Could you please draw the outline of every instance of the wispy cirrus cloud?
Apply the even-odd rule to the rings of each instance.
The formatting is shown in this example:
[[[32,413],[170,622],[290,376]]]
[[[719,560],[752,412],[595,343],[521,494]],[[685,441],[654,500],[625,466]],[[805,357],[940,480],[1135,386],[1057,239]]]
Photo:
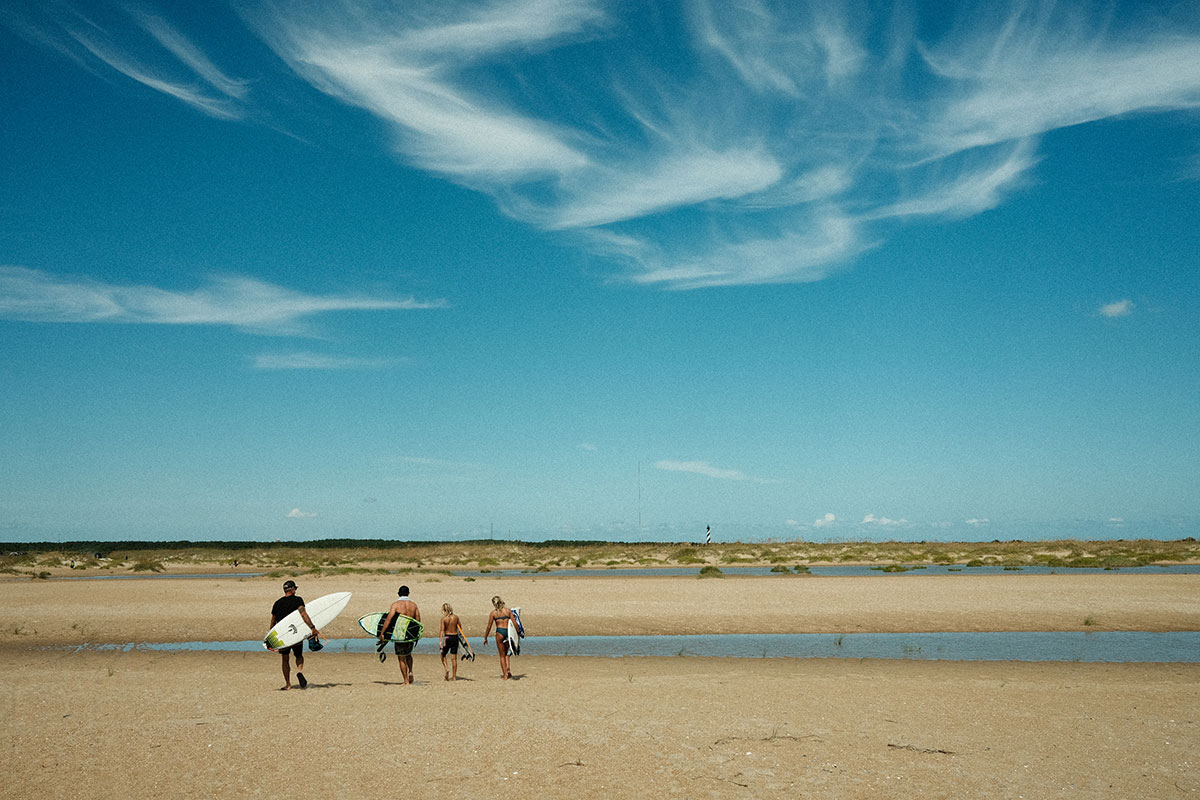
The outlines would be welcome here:
[[[1113,15],[1089,4],[981,4],[964,14],[962,33],[922,47],[922,54],[932,73],[951,87],[921,132],[922,141],[935,152],[953,153],[1039,135],[1057,129],[1136,112],[1194,108],[1200,105],[1200,59],[1195,58],[1200,39],[1194,26],[1172,27],[1151,8],[1135,25],[1124,19],[1114,25]]]
[[[266,353],[253,356],[252,363],[254,368],[267,371],[300,370],[372,370],[390,368],[400,362],[396,359],[377,359],[323,354],[308,352],[292,352],[288,353]]]
[[[526,114],[486,92],[472,88],[461,78],[464,71],[489,57],[504,57],[578,34],[603,16],[595,3],[541,0],[485,4],[423,4],[365,3],[352,9],[340,4],[314,3],[264,4],[246,14],[259,33],[296,72],[322,91],[372,113],[393,125],[399,149],[423,167],[482,189],[538,176],[555,176],[586,166],[588,159],[568,126]]]
[[[654,464],[656,469],[667,471],[690,473],[721,480],[744,481],[750,481],[756,483],[772,484],[779,482],[771,479],[753,477],[737,470],[716,467],[705,461],[691,461],[661,460]]]
[[[820,280],[886,240],[891,226],[916,219],[932,222],[976,215],[1008,201],[1039,164],[1038,137],[1058,128],[1121,115],[1200,107],[1200,33],[1193,19],[1171,29],[1126,9],[1119,25],[1107,23],[1095,8],[1036,2],[962,7],[958,21],[929,37],[919,5],[750,1],[734,4],[701,0],[660,12],[668,21],[644,26],[628,18],[635,12],[589,0],[509,0],[486,3],[366,3],[353,10],[316,3],[271,6],[248,15],[271,46],[301,75],[322,91],[369,111],[392,125],[400,154],[410,162],[492,195],[506,213],[544,228],[585,233],[578,241],[626,264],[632,282],[676,288]],[[604,69],[584,74],[574,67],[583,53]],[[674,55],[652,68],[647,53]]]
[[[446,307],[443,301],[422,302],[412,298],[375,297],[361,294],[329,295],[307,294],[243,276],[222,276],[211,279],[207,286],[189,291],[169,290],[145,285],[121,285],[92,279],[64,277],[23,267],[0,266],[0,318],[37,322],[199,325],[227,325],[253,332],[275,334],[304,334],[306,318],[324,313],[350,311],[412,310]]]
[[[209,116],[232,120],[241,119],[245,113],[244,99],[250,82],[226,74],[203,50],[164,18],[143,8],[116,3],[73,6],[69,3],[50,2],[29,5],[29,14],[23,17],[9,16],[9,25],[27,39],[68,57],[89,69],[106,67],[151,89],[174,98]]]
[[[918,3],[787,0],[700,1],[653,6],[585,0],[365,0],[358,2],[250,0],[237,6],[251,30],[300,78],[335,101],[364,110],[386,126],[401,161],[489,195],[502,212],[536,227],[558,232],[620,265],[621,276],[631,282],[673,289],[821,280],[850,265],[861,253],[886,244],[898,225],[939,223],[977,215],[1011,201],[1035,179],[1041,138],[1055,130],[1105,119],[1200,108],[1200,18],[1185,4],[1064,4],[1046,0],[958,3],[950,14]],[[214,116],[237,117],[251,108],[249,85],[218,66],[218,47],[168,21],[168,13],[116,12],[100,22],[58,5],[13,27],[88,66],[106,66]]]

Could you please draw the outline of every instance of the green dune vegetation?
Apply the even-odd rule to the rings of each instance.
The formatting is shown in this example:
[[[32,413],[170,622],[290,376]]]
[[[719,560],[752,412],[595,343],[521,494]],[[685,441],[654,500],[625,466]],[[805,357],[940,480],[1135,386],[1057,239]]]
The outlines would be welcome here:
[[[486,540],[445,542],[335,539],[304,542],[259,542],[231,541],[7,543],[0,546],[0,576],[44,578],[93,573],[114,574],[212,572],[254,572],[277,576],[350,574],[447,573],[452,571],[514,569],[533,574],[559,569],[604,570],[608,568],[766,566],[779,573],[805,574],[811,565],[864,564],[886,571],[906,571],[928,565],[947,565],[968,570],[979,566],[1119,569],[1125,567],[1178,563],[1200,563],[1200,542],[1191,537],[1172,541],[1161,540],[934,542],[830,542],[778,541],[701,544],[649,542],[639,543],[553,540],[541,542]]]

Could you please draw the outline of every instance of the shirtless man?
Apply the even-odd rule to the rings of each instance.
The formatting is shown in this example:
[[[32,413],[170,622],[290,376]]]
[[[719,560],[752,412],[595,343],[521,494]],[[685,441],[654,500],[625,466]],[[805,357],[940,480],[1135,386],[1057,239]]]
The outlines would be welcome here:
[[[399,598],[391,606],[378,635],[378,640],[382,646],[384,636],[394,622],[398,626],[402,625],[407,626],[412,625],[406,620],[395,620],[398,615],[410,618],[419,622],[421,618],[418,605],[409,598],[409,587],[402,585],[398,591]],[[394,649],[402,675],[403,683],[406,685],[414,683],[412,653],[416,641],[415,635],[411,639],[403,634],[400,638],[409,640],[394,642]],[[400,633],[404,633],[402,628]],[[415,628],[412,633],[416,633]]]
[[[441,662],[444,669],[446,681],[457,680],[457,675],[460,619],[448,603],[443,603],[442,608],[443,614],[441,619],[440,636],[440,646]],[[447,665],[446,659],[448,654],[452,657],[452,671]]]
[[[306,612],[303,599],[296,595],[297,585],[293,580],[288,580],[283,585],[284,596],[275,602],[272,608],[269,628],[273,628],[276,623],[298,609],[304,622],[311,629],[313,638],[320,633]],[[282,658],[282,671],[286,683],[280,690],[287,690],[291,689],[289,653],[295,655],[297,680],[301,689],[306,688],[308,683],[303,673],[303,649],[304,639],[294,645],[280,651]]]

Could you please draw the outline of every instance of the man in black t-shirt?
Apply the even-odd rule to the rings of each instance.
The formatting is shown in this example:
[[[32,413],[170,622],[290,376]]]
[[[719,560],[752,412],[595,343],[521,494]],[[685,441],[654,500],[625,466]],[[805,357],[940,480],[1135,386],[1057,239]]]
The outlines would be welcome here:
[[[319,632],[305,611],[303,599],[296,594],[297,584],[292,580],[288,580],[283,585],[284,596],[274,602],[271,613],[270,628],[293,612],[299,610],[302,618],[312,631],[312,636],[317,636]],[[297,680],[300,688],[305,689],[308,683],[303,673],[303,639],[294,645],[280,650],[282,658],[282,668],[285,684],[280,690],[291,689],[289,652],[295,655]]]

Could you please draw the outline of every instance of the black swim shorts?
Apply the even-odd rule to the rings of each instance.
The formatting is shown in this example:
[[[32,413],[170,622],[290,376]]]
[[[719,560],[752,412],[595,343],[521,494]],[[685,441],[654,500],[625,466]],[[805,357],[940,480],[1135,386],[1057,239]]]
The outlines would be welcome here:
[[[441,649],[441,656],[445,657],[448,653],[457,655],[459,650],[459,638],[457,634],[452,636],[447,636]]]
[[[397,656],[406,656],[411,655],[416,642],[411,640],[410,641],[400,642],[394,642],[394,651]]]

